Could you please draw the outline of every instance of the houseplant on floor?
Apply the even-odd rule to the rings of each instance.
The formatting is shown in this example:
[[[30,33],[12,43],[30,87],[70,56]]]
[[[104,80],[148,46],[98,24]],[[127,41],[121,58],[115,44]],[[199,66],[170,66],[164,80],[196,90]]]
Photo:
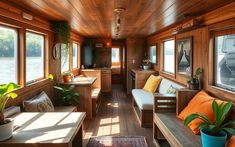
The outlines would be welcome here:
[[[19,87],[20,86],[13,83],[8,83],[10,84],[6,84],[0,85],[0,141],[3,141],[10,138],[12,136],[13,128],[13,120],[11,119],[5,119],[4,116],[4,112],[7,101],[11,98],[14,99],[18,96],[16,95],[18,94],[11,92]]]
[[[78,92],[74,92],[72,89],[74,88],[74,86],[66,87],[54,86],[54,87],[58,92],[59,96],[59,100],[60,104],[64,105],[65,106],[74,105],[78,107],[80,98],[80,96]]]
[[[189,89],[196,90],[200,89],[199,88],[199,85],[200,81],[199,80],[199,76],[203,73],[203,69],[201,68],[197,68],[195,74],[196,75],[192,75],[194,76],[188,81]]]
[[[235,122],[233,121],[226,121],[226,117],[230,110],[232,106],[232,104],[231,102],[225,103],[224,102],[219,105],[218,105],[216,101],[214,100],[212,104],[212,107],[215,120],[214,122],[208,118],[205,114],[197,114],[199,113],[192,114],[186,117],[184,121],[184,124],[187,125],[195,119],[201,119],[202,121],[203,122],[199,124],[198,129],[199,129],[201,134],[202,146],[205,147],[224,147],[226,142],[226,140],[229,136],[234,135],[235,135],[235,129],[228,127],[232,124],[235,124]]]

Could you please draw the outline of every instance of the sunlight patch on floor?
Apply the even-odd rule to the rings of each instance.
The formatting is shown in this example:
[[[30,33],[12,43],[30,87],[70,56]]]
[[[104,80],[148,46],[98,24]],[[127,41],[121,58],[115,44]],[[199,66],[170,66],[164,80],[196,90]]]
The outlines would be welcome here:
[[[106,105],[111,106],[115,108],[118,108],[119,106],[119,104],[117,103],[109,103]]]
[[[100,127],[99,125],[97,136],[102,136],[109,135],[118,134],[120,133],[120,129],[119,116],[117,116],[113,118],[105,118],[100,120]]]

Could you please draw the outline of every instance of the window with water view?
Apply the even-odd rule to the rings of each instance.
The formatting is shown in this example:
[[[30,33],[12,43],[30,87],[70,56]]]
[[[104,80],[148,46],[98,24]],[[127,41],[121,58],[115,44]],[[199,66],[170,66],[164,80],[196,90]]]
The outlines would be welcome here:
[[[164,41],[163,44],[164,55],[163,59],[164,57],[164,62],[163,71],[170,73],[172,73],[173,75],[175,68],[175,60],[174,56],[175,52],[174,53],[175,48],[174,50],[175,46],[175,41],[173,40],[167,40],[169,41]]]
[[[78,44],[77,43],[73,43],[73,48],[72,53],[73,57],[72,55],[73,64],[73,68],[75,69],[78,68]]]
[[[18,66],[17,58],[18,42],[17,35],[17,31],[14,29],[9,28],[0,26],[0,66],[0,84],[5,84],[11,82],[18,83],[17,72],[17,64]]]
[[[68,45],[64,44],[61,44],[61,71],[62,73],[68,71],[69,71],[69,50]]]
[[[229,35],[219,36],[215,38],[215,85],[223,88],[235,91],[235,34],[231,34],[233,35]]]
[[[44,36],[42,35],[37,34],[29,32],[27,32],[26,35],[26,83],[30,83],[43,78],[44,76]]]

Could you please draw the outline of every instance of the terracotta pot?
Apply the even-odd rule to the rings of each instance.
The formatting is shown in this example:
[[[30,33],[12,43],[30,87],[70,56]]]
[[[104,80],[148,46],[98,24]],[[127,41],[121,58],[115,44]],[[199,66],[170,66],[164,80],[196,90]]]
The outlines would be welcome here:
[[[63,76],[63,80],[65,84],[66,83],[70,82],[71,78],[71,76]]]

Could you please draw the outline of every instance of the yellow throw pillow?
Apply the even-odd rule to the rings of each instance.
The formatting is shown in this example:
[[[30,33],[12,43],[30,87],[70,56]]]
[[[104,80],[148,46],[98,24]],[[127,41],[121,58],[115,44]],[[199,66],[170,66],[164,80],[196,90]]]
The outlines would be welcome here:
[[[158,87],[161,81],[161,76],[157,76],[151,75],[148,79],[146,83],[145,84],[144,88],[143,89],[149,92],[154,93]]]

